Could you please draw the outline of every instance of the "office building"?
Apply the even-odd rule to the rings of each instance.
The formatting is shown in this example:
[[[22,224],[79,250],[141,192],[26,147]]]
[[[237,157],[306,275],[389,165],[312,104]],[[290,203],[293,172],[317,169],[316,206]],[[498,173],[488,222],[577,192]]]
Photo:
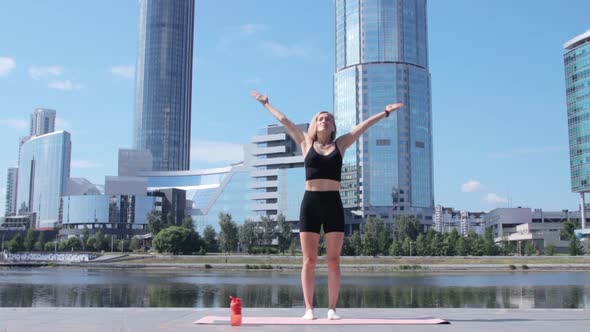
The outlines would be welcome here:
[[[153,171],[171,171],[188,170],[190,165],[191,108],[193,42],[194,14],[194,0],[140,0],[139,5],[139,36],[137,61],[134,130],[134,148],[140,150],[149,150],[153,158]]]
[[[359,1],[355,0],[335,0],[336,24],[336,70],[334,78],[334,104],[337,129],[339,135],[348,132],[362,121],[383,111],[386,104],[401,102],[406,106],[374,125],[354,144],[347,150],[343,163],[341,194],[346,213],[348,231],[355,229],[369,216],[379,216],[389,223],[393,222],[396,216],[410,214],[416,216],[421,223],[431,226],[434,207],[431,98],[430,79],[428,60],[426,0]]]
[[[66,191],[70,170],[71,148],[70,134],[64,130],[33,137],[22,144],[21,151],[21,157],[19,163],[17,198],[17,210],[19,215],[35,214],[34,228],[56,228],[61,221],[62,203],[62,197]]]

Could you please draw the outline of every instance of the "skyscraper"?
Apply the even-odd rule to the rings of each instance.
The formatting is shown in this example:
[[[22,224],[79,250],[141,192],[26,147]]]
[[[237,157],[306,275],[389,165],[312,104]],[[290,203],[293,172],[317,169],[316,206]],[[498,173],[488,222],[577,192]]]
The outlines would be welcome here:
[[[31,114],[30,129],[30,136],[38,136],[53,132],[55,128],[56,111],[51,109],[38,108]]]
[[[338,133],[348,132],[359,123],[373,115],[383,111],[387,103],[404,102],[405,107],[371,127],[347,152],[344,159],[341,195],[347,214],[347,224],[359,223],[368,216],[380,216],[388,222],[394,221],[396,215],[413,214],[424,224],[432,224],[432,214],[434,206],[433,188],[432,133],[430,77],[428,65],[426,0],[335,0],[336,24],[336,71],[334,81],[334,105]]]
[[[571,185],[572,191],[580,194],[580,200],[582,227],[584,230],[586,221],[584,193],[590,191],[590,74],[590,29],[570,40],[564,44],[564,56],[566,91],[570,159]]]
[[[21,154],[19,162],[17,198],[17,209],[19,215],[26,215],[34,213],[36,222],[34,227],[55,227],[57,223],[61,222],[62,200],[70,173],[71,145],[70,135],[66,130],[33,137],[24,143],[21,148]]]
[[[190,165],[191,100],[194,11],[194,0],[140,0],[139,35],[136,82],[134,133],[134,149],[149,150],[153,157],[153,171],[179,170],[188,170]]]
[[[6,185],[6,189],[5,216],[10,216],[16,214],[16,198],[17,186],[18,168],[12,167],[8,168]]]

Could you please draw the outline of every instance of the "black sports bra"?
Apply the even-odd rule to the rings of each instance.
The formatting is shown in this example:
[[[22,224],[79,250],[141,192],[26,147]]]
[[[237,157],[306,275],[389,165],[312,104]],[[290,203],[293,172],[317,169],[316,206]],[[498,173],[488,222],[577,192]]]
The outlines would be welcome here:
[[[342,156],[336,144],[334,150],[326,156],[322,155],[317,152],[312,143],[312,145],[304,159],[304,164],[306,175],[306,180],[321,179],[327,179],[341,182]]]

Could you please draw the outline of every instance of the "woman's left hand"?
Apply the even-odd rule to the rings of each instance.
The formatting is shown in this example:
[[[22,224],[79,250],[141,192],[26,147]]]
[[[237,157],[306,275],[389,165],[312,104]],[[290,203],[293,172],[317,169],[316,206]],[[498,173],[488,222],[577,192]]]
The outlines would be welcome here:
[[[393,112],[400,108],[404,106],[404,104],[402,103],[398,103],[394,104],[388,104],[385,108],[385,110],[389,113]]]

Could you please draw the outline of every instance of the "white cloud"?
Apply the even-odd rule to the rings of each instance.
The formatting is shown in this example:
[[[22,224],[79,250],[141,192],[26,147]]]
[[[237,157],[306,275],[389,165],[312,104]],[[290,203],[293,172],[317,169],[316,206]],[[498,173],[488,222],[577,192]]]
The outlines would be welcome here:
[[[540,154],[554,152],[567,151],[567,146],[561,145],[559,146],[550,146],[530,147],[512,148],[511,150],[500,152],[490,153],[487,157],[494,159],[501,159],[508,158],[517,157],[536,154]]]
[[[278,42],[274,41],[264,41],[260,44],[263,51],[270,55],[278,57],[303,57],[308,56],[308,51],[299,45],[295,44],[289,45],[282,44]]]
[[[224,142],[202,141],[191,141],[191,161],[214,162],[220,162],[235,163],[243,160],[243,146],[244,145]]]
[[[500,196],[495,193],[488,193],[484,198],[485,201],[489,203],[500,204],[505,204],[509,202],[509,201],[507,198]]]
[[[247,23],[249,24],[244,24],[239,27],[240,33],[244,35],[251,35],[264,31],[268,30],[269,27],[267,25],[263,24],[251,23]]]
[[[30,75],[32,79],[37,80],[60,76],[63,72],[63,68],[59,66],[33,66],[29,67],[29,75]]]
[[[53,80],[48,83],[48,87],[54,89],[65,91],[69,91],[81,89],[83,87],[79,84],[71,82],[73,81],[67,80]]]
[[[102,166],[101,164],[95,163],[91,161],[85,160],[72,160],[70,166],[71,164],[71,168],[96,168]]]
[[[13,58],[5,57],[0,57],[0,77],[9,73],[15,68],[16,68],[16,62]]]
[[[479,181],[475,180],[470,180],[465,183],[462,184],[461,189],[462,192],[474,192],[480,190],[482,187],[481,183]]]
[[[132,64],[127,66],[111,66],[109,70],[111,74],[126,79],[133,79],[135,74],[135,68]]]
[[[29,125],[27,121],[19,119],[4,119],[0,120],[0,125],[14,129],[15,129],[19,130],[28,128]]]

